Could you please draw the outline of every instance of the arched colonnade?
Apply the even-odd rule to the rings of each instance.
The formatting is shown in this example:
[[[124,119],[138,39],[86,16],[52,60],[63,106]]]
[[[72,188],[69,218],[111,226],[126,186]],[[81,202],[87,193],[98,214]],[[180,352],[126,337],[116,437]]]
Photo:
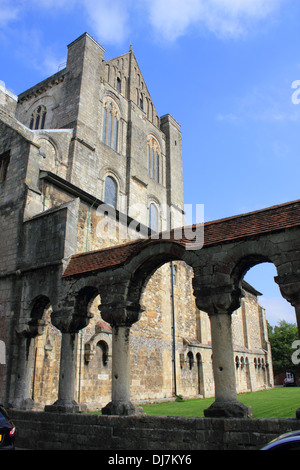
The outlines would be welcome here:
[[[18,331],[24,342],[20,342],[18,381],[16,385],[15,400],[19,404],[27,400],[30,355],[28,351],[28,338],[38,334],[42,327],[42,313],[51,301],[52,308],[51,321],[62,333],[61,355],[58,399],[55,404],[45,407],[47,411],[78,411],[80,405],[74,401],[76,368],[75,341],[77,333],[89,323],[89,305],[99,294],[101,301],[99,308],[103,319],[112,326],[112,391],[111,402],[101,410],[105,414],[134,414],[140,411],[130,400],[130,328],[140,317],[143,311],[141,300],[146,285],[153,272],[165,263],[177,260],[184,261],[193,268],[193,287],[197,308],[208,313],[211,324],[215,402],[205,412],[205,416],[246,417],[250,412],[237,398],[231,326],[231,314],[240,306],[242,293],[241,285],[244,275],[252,266],[264,262],[273,263],[277,270],[276,281],[284,298],[295,307],[297,321],[300,326],[300,201],[230,218],[212,222],[193,228],[205,230],[203,243],[193,242],[185,238],[184,232],[172,231],[166,239],[164,234],[152,239],[140,240],[102,250],[75,255],[71,258],[59,281],[53,300],[45,296],[36,297],[33,304],[28,303],[26,317],[19,320]],[[27,355],[21,353],[27,349]]]

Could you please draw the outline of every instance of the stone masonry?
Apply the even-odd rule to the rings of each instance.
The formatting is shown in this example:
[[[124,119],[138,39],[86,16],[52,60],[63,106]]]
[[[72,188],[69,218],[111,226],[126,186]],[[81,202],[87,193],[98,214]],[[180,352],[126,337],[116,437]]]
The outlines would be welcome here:
[[[6,346],[6,364],[0,364],[0,401],[18,409],[31,408],[42,409],[63,401],[70,408],[102,409],[111,399],[114,377],[130,368],[130,394],[133,402],[168,399],[176,395],[210,397],[215,395],[215,384],[210,311],[196,299],[198,288],[195,284],[196,269],[186,257],[165,257],[162,248],[161,263],[142,265],[140,275],[145,281],[139,301],[126,304],[126,315],[131,311],[130,337],[127,363],[113,361],[113,348],[123,348],[127,333],[116,326],[112,316],[106,314],[109,288],[114,292],[115,314],[119,314],[119,282],[126,286],[127,276],[112,273],[100,293],[96,272],[65,277],[71,258],[86,253],[92,254],[104,249],[101,258],[105,260],[105,250],[147,238],[151,233],[167,231],[184,225],[184,212],[181,135],[180,126],[170,114],[159,117],[132,48],[122,56],[105,61],[105,50],[87,32],[69,45],[66,68],[17,96],[0,86],[0,219],[1,223],[0,300],[0,339]],[[258,302],[259,292],[244,282],[241,286],[243,297],[230,314],[232,328],[234,380],[239,392],[258,390],[273,387],[272,360],[267,333],[265,312]],[[118,257],[122,257],[121,251],[116,251]],[[89,285],[83,282],[89,276]]]

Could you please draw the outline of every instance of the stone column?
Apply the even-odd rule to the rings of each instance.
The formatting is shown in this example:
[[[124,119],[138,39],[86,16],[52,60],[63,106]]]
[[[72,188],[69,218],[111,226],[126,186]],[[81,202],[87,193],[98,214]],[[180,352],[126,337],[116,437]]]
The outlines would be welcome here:
[[[34,403],[31,397],[30,392],[31,389],[33,368],[31,365],[32,354],[29,354],[32,349],[32,343],[34,343],[34,339],[29,337],[28,339],[25,335],[19,335],[18,361],[15,385],[15,391],[13,401],[9,405],[10,407],[18,409],[23,409],[28,410],[33,409]]]
[[[124,305],[113,303],[99,306],[103,319],[112,325],[112,400],[102,410],[102,414],[109,415],[136,415],[142,413],[142,409],[134,405],[130,400],[130,329],[133,322],[138,320],[142,308],[138,305],[127,304],[124,301]]]
[[[37,320],[29,326],[29,320],[26,320],[17,326],[16,331],[18,342],[18,358],[16,375],[14,396],[13,401],[9,403],[9,407],[20,409],[30,410],[34,408],[34,402],[31,395],[31,389],[33,381],[34,361],[34,354],[35,336],[43,334],[44,321],[40,320]]]
[[[205,417],[247,417],[251,412],[248,408],[238,401],[237,397],[234,358],[232,342],[231,314],[223,313],[219,314],[210,315],[213,358],[213,369],[215,388],[215,402],[208,409],[204,410]]]
[[[231,320],[231,314],[239,307],[242,293],[240,288],[235,286],[233,282],[225,284],[223,274],[220,278],[224,282],[220,285],[217,279],[203,278],[201,274],[201,270],[194,269],[195,276],[193,280],[194,294],[195,292],[197,307],[201,310],[207,312],[210,318],[211,326],[212,349],[213,359],[213,369],[215,388],[215,401],[208,409],[204,410],[205,417],[248,417],[251,413],[251,409],[245,406],[237,400],[234,358],[232,341]]]
[[[278,284],[282,295],[295,309],[295,314],[297,323],[298,331],[298,336],[300,339],[300,274],[296,273],[291,273],[284,275],[274,277],[276,283]],[[296,412],[296,418],[300,420],[300,407]]]
[[[58,400],[52,405],[45,406],[45,411],[75,413],[80,411],[80,407],[74,398],[75,396],[76,372],[77,346],[77,339],[78,333],[62,332],[61,346],[60,367],[59,383]]]
[[[102,414],[111,415],[133,415],[141,413],[141,408],[135,406],[130,400],[130,327],[126,326],[113,326],[112,341],[112,401],[105,406],[102,410]]]

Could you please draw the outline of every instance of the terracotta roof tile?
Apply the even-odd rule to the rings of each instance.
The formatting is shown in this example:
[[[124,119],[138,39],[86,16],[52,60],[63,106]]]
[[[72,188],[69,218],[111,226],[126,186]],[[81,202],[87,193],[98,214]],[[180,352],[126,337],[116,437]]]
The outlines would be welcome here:
[[[257,236],[266,233],[283,230],[300,225],[300,200],[291,202],[248,213],[214,221],[208,222],[204,224],[204,242],[203,249],[221,243],[228,243],[234,241]],[[157,243],[166,242],[170,240],[181,246],[186,246],[187,243],[194,243],[186,238],[183,229],[183,236],[179,239],[174,239],[174,231],[171,231],[169,239],[163,238],[163,234],[160,234],[160,239],[141,239],[116,246],[72,256],[62,277],[67,277],[102,270],[119,266],[127,262],[134,256],[144,247],[150,244]],[[194,249],[199,248],[197,240],[194,244]],[[201,225],[191,226],[195,229]]]
[[[110,324],[102,320],[99,320],[96,324],[96,328],[97,328],[102,331],[107,332],[112,332],[112,328]]]

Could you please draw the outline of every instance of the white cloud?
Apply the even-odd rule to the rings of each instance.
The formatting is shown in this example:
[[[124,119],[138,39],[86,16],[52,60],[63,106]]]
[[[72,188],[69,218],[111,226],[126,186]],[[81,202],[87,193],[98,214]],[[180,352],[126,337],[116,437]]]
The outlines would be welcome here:
[[[121,0],[97,0],[97,2],[93,0],[84,0],[83,4],[86,10],[88,22],[96,35],[98,40],[106,44],[120,44],[127,38],[129,31],[129,15],[130,7],[132,3],[131,0],[127,1]]]
[[[240,118],[236,115],[232,113],[225,114],[219,113],[216,118],[218,122],[219,121],[236,122],[240,120]]]
[[[252,29],[253,25],[260,21],[269,19],[272,15],[285,0],[133,0],[19,0],[15,1],[9,0],[0,0],[0,27],[7,26],[11,21],[22,18],[22,12],[36,11],[41,10],[47,11],[53,16],[72,10],[77,12],[85,18],[92,34],[101,42],[105,44],[122,44],[135,29],[149,33],[150,29],[154,31],[155,35],[164,41],[174,41],[186,34],[193,28],[208,30],[217,36],[226,37],[238,37]]]
[[[189,28],[196,27],[207,29],[218,36],[225,37],[238,37],[246,33],[252,28],[253,24],[265,19],[277,11],[283,0],[188,0],[184,1],[180,0],[147,0],[151,24],[158,34],[165,40],[173,41],[188,32]]]
[[[7,0],[0,0],[0,26],[1,28],[5,27],[12,21],[18,18],[20,9],[15,5],[11,5],[13,3]]]
[[[166,0],[162,1],[158,0],[147,0],[149,10],[150,22],[158,34],[160,35],[165,39],[172,41],[185,34],[189,26],[200,20],[202,15],[203,9],[202,1],[196,0],[183,1],[181,0]]]

